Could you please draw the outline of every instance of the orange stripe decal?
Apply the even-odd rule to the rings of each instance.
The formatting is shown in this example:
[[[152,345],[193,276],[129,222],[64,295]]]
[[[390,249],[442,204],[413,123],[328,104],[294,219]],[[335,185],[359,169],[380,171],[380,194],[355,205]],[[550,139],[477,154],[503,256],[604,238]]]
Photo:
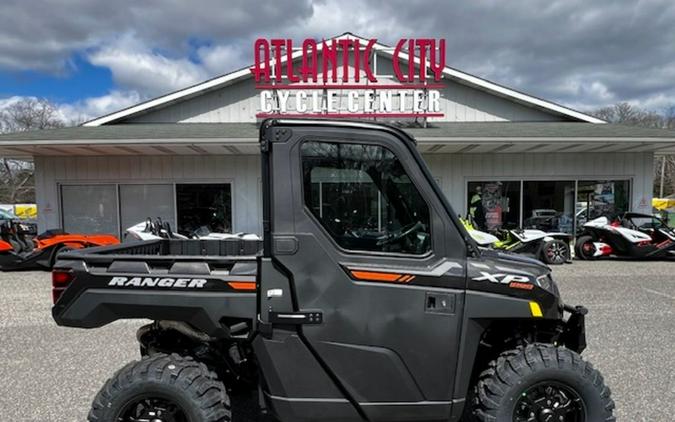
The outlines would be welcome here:
[[[242,282],[234,281],[232,282],[228,282],[229,286],[236,290],[243,290],[252,291],[256,290],[256,282],[248,282],[240,281]]]
[[[409,275],[403,275],[395,273],[374,272],[370,271],[359,271],[351,270],[350,272],[355,279],[367,281],[397,282],[403,283],[407,283],[413,280],[416,277]]]

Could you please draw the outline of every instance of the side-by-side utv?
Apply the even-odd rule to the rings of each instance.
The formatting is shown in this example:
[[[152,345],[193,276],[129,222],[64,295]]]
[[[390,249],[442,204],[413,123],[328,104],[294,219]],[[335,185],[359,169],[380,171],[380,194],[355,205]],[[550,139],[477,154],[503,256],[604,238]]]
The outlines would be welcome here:
[[[153,320],[137,332],[142,357],[119,370],[100,390],[89,413],[89,421],[218,422],[237,420],[235,409],[254,398],[255,410],[284,422],[447,421],[520,422],[612,422],[614,403],[600,373],[580,356],[586,347],[585,308],[564,303],[548,267],[533,259],[478,248],[462,225],[416,149],[415,141],[399,129],[377,124],[322,121],[270,120],[263,122],[260,135],[263,201],[263,239],[157,239],[62,253],[53,271],[54,319],[61,326],[95,328],[126,317]]]

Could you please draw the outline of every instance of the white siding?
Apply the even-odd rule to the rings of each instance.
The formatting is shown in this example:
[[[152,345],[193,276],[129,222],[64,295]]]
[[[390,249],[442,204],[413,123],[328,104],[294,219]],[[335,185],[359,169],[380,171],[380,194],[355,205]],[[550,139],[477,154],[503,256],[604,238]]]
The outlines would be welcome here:
[[[39,224],[41,230],[60,226],[58,183],[112,183],[233,182],[233,230],[261,233],[260,177],[259,156],[160,156],[126,157],[114,156],[110,157],[35,157],[37,202],[39,209]],[[470,180],[511,179],[549,180],[596,179],[632,179],[631,204],[633,211],[650,212],[653,181],[653,153],[559,153],[554,154],[433,154],[424,156],[432,173],[457,212],[464,213],[466,206],[466,183]]]
[[[35,157],[36,177],[36,190],[39,213],[38,222],[41,230],[61,226],[60,208],[58,188],[59,184],[116,183],[169,183],[192,182],[215,183],[232,183],[233,211],[233,231],[261,232],[261,211],[258,186],[259,180],[259,156],[154,156],[132,157],[113,156],[109,157]]]

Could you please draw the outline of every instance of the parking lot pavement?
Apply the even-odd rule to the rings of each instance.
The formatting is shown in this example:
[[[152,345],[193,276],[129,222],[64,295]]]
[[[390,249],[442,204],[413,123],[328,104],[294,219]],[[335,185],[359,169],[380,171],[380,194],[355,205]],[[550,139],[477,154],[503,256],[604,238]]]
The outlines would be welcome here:
[[[553,273],[568,304],[585,304],[590,310],[587,322],[589,348],[583,355],[603,372],[617,404],[618,421],[672,422],[675,412],[675,373],[672,368],[675,356],[675,262],[641,263],[620,261],[578,262],[556,268]],[[50,282],[48,273],[0,273],[0,397],[1,421],[85,421],[90,402],[106,378],[125,363],[139,356],[134,333],[143,321],[121,321],[97,330],[82,330],[57,327],[50,317]]]

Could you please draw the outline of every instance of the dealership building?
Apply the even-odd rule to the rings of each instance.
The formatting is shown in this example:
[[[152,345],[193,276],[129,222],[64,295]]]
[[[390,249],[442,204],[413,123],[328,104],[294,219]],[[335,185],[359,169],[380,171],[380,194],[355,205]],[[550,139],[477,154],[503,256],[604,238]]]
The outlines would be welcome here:
[[[395,78],[394,62],[418,68],[419,61],[379,43],[372,43],[367,56],[377,82],[352,77],[323,86],[302,82],[272,81],[271,86],[261,86],[248,67],[87,122],[79,127],[0,135],[1,156],[32,159],[35,164],[35,180],[40,230],[61,227],[68,231],[122,234],[125,228],[151,217],[160,217],[184,233],[206,224],[214,230],[261,233],[261,182],[257,128],[264,117],[303,116],[353,117],[395,123],[416,138],[418,147],[439,185],[457,212],[465,215],[477,194],[485,215],[486,229],[510,225],[539,226],[570,232],[584,220],[597,214],[629,211],[651,213],[655,153],[675,152],[675,132],[609,124],[588,115],[445,66],[439,79],[432,83],[418,81],[414,90]],[[303,59],[303,51],[296,50],[281,58],[282,65]],[[316,186],[325,197],[331,197],[331,179],[327,178]],[[347,33],[334,40],[360,40],[364,46],[369,41]],[[377,206],[379,198],[364,190],[363,199]],[[320,110],[310,112],[299,99],[319,104]],[[337,61],[362,72],[352,58]]]

